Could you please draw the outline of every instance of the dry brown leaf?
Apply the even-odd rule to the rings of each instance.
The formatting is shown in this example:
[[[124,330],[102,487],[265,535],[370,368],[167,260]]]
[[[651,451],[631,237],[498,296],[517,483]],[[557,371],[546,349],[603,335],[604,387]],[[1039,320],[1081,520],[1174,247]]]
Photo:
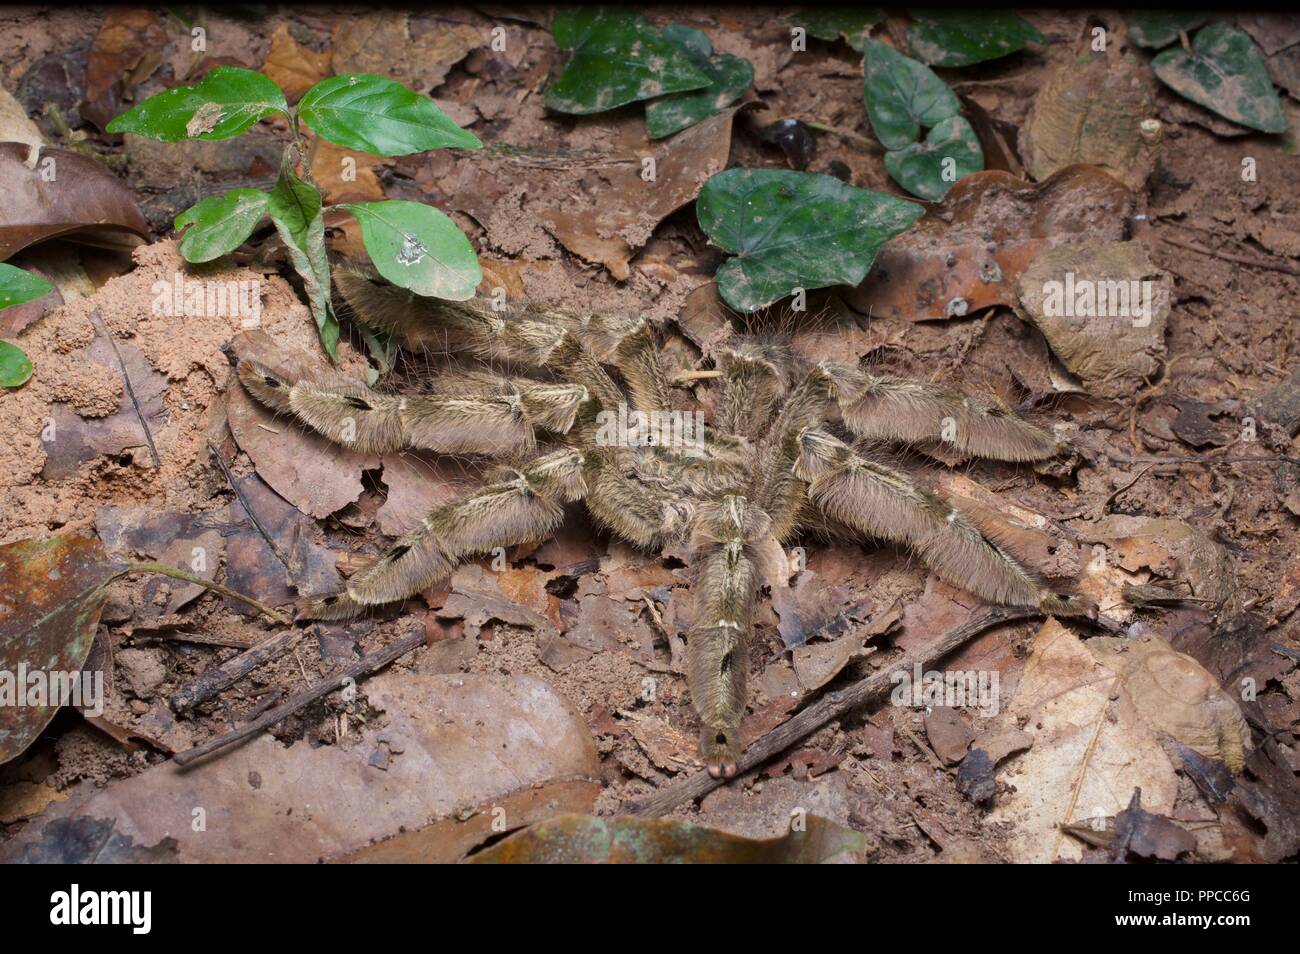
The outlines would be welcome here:
[[[1038,257],[1019,279],[1019,304],[1044,335],[1053,352],[1070,372],[1079,378],[1089,392],[1103,397],[1130,398],[1154,378],[1167,351],[1164,340],[1173,284],[1171,277],[1152,264],[1146,247],[1139,240],[1109,244],[1086,243],[1055,248]],[[1097,301],[1090,305],[1080,296],[1100,294],[1106,288],[1108,315]],[[1124,296],[1115,303],[1112,289]]]
[[[345,746],[313,746],[304,740],[287,747],[267,734],[181,772],[170,762],[96,791],[89,783],[45,814],[46,826],[32,825],[2,851],[7,859],[21,858],[25,845],[39,845],[50,823],[69,815],[113,819],[115,831],[141,845],[155,845],[168,836],[177,839],[179,860],[194,863],[246,860],[303,863],[345,858],[388,836],[419,832],[431,824],[462,820],[481,832],[482,820],[471,822],[471,813],[486,812],[491,823],[494,807],[531,788],[560,780],[593,780],[600,769],[587,725],[563,697],[537,678],[387,672],[370,679],[360,687],[372,705],[386,714],[389,723],[382,729],[364,729]],[[450,858],[429,844],[422,847],[442,860],[452,860],[468,848],[451,827],[433,840],[451,848]],[[370,758],[379,747],[387,751],[387,767],[377,768]],[[195,832],[195,808],[202,808],[207,825]],[[502,820],[510,829],[525,822],[508,814]],[[410,849],[422,850],[416,838]]]
[[[360,72],[377,73],[405,83],[418,91],[427,93],[441,85],[450,69],[474,49],[487,44],[489,37],[486,29],[460,23],[439,22],[423,34],[412,36],[408,14],[382,10],[362,15],[356,20],[340,22],[335,30],[333,42],[333,67],[336,74]]]
[[[123,83],[129,74],[136,69],[147,54],[157,56],[169,40],[160,13],[142,9],[112,9],[105,18],[87,54],[85,81],[85,100],[80,109],[81,115],[103,129],[111,119],[123,111]]]
[[[1045,80],[1036,97],[1019,139],[1029,174],[1039,181],[1070,165],[1078,163],[1097,165],[1135,190],[1142,189],[1158,158],[1158,147],[1141,133],[1141,123],[1154,117],[1155,84],[1148,69],[1131,58],[1086,54],[1079,59],[1061,66]]]
[[[726,166],[730,152],[732,120],[739,107],[729,108],[664,141],[652,144],[646,140],[629,163],[605,167],[602,176],[606,182],[596,195],[566,200],[563,204],[539,211],[538,216],[557,240],[579,257],[605,266],[617,280],[625,280],[630,274],[629,262],[635,251],[645,244],[660,221],[695,198],[706,180]],[[654,181],[642,179],[644,159],[654,158]]]
[[[298,43],[293,36],[288,22],[281,22],[271,36],[271,48],[261,70],[267,76],[283,90],[289,103],[294,104],[314,85],[330,75],[330,51],[317,52]]]
[[[319,137],[315,142],[312,165],[312,174],[323,193],[327,203],[380,201],[386,197],[374,168],[390,162],[382,157],[337,146]]]
[[[1064,242],[1122,240],[1134,206],[1134,197],[1124,184],[1092,166],[1074,166],[1062,170],[1041,184],[1031,184],[1000,171],[986,171],[965,177],[911,229],[883,245],[864,282],[844,298],[859,313],[916,321],[950,317],[997,305],[1013,305],[1017,300],[1017,282],[1024,270],[1043,252]]]
[[[1012,789],[1000,796],[988,823],[1009,825],[1008,851],[1012,860],[1022,863],[1042,863],[1081,858],[1081,847],[1058,828],[1081,818],[1114,816],[1126,808],[1135,788],[1141,788],[1145,805],[1157,814],[1172,814],[1178,788],[1178,777],[1153,728],[1143,720],[1133,705],[1125,703],[1123,679],[1096,659],[1077,635],[1050,618],[1035,637],[1033,651],[1016,693],[1007,710],[1011,718],[1024,718],[1036,738],[1033,747],[1010,760],[1002,778]]]
[[[0,261],[6,260],[32,244],[57,237],[112,248],[132,248],[149,235],[149,228],[132,192],[101,163],[66,149],[42,148],[33,167],[28,167],[29,146],[18,143],[0,143],[0,181],[5,182],[5,200],[0,206]]]

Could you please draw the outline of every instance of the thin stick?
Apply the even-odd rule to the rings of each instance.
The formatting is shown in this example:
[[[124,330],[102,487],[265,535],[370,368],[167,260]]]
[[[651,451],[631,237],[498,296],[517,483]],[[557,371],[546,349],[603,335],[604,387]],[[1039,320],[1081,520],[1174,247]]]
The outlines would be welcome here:
[[[176,691],[169,700],[174,711],[180,712],[193,707],[212,698],[255,669],[279,657],[294,647],[308,633],[307,629],[289,628],[254,645],[224,663],[207,668],[193,680]]]
[[[356,662],[313,687],[292,697],[282,704],[234,730],[175,755],[174,762],[183,767],[207,755],[230,746],[263,730],[344,685],[346,681],[370,673],[387,665],[403,655],[426,643],[424,632],[417,632],[392,643],[383,649]]]
[[[207,447],[217,463],[228,484],[236,496],[240,504],[258,532],[270,548],[273,553],[285,568],[287,574],[291,573],[288,561],[268,532],[250,505],[242,490],[237,484],[229,468],[217,448],[209,440]]]
[[[144,562],[130,565],[114,576],[114,580],[136,573],[152,573],[166,576],[193,584],[235,599],[255,608],[274,623],[286,626],[292,626],[291,619],[273,608],[249,596],[242,594],[223,585],[207,580],[175,567],[153,562]]]
[[[836,136],[845,140],[864,147],[874,152],[884,152],[883,146],[879,142],[852,131],[817,122],[804,121],[804,125],[811,129]]]
[[[160,469],[162,465],[159,453],[156,447],[151,430],[136,395],[123,358],[115,340],[103,324],[100,311],[97,307],[90,315],[97,328],[107,338],[119,364],[120,370],[128,397],[132,404],[141,426],[156,469]]]
[[[947,632],[933,643],[907,654],[894,664],[842,689],[831,692],[754,742],[743,752],[737,766],[740,776],[852,709],[884,696],[894,685],[893,673],[900,671],[910,672],[917,665],[926,668],[988,628],[1003,623],[1044,616],[1038,608],[994,607]],[[664,786],[643,800],[623,805],[629,815],[659,816],[688,801],[697,799],[722,784],[724,780],[712,778],[707,771],[701,771]]]
[[[717,369],[705,369],[701,370],[684,371],[673,375],[670,383],[674,386],[683,386],[688,383],[698,380],[711,379],[722,377],[722,371]]]
[[[1166,243],[1183,249],[1245,266],[1275,271],[1294,276],[1300,277],[1300,269],[1286,264],[1268,259],[1212,250],[1195,243],[1185,242],[1160,235],[1161,240]]]

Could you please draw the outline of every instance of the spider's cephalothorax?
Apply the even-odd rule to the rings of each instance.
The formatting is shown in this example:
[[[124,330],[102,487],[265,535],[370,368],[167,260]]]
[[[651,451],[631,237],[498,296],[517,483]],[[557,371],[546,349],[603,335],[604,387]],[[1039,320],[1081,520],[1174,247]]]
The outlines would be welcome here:
[[[301,617],[336,620],[409,596],[445,578],[467,556],[545,538],[562,522],[566,505],[581,500],[596,520],[637,547],[654,550],[689,539],[697,573],[688,643],[688,681],[701,725],[701,750],[714,776],[733,776],[740,750],[739,725],[746,706],[747,641],[758,590],[784,562],[782,546],[802,529],[896,542],[912,549],[940,577],[992,603],[1077,613],[1078,600],[1053,593],[997,540],[939,497],[854,447],[884,441],[924,446],[942,441],[961,454],[1010,461],[1038,461],[1058,452],[1055,438],[1004,408],[933,384],[873,375],[856,366],[804,365],[785,348],[744,339],[717,354],[718,395],[711,425],[691,429],[671,407],[670,390],[652,331],[644,321],[581,316],[523,306],[502,314],[481,303],[451,303],[418,298],[357,272],[339,268],[335,283],[358,318],[415,346],[434,346],[470,355],[483,369],[439,374],[430,393],[412,397],[383,394],[361,385],[292,381],[250,360],[239,363],[239,379],[257,399],[335,441],[370,453],[409,448],[493,457],[503,464],[480,489],[437,508],[337,593],[303,600]],[[505,375],[501,367],[528,369],[528,377]]]

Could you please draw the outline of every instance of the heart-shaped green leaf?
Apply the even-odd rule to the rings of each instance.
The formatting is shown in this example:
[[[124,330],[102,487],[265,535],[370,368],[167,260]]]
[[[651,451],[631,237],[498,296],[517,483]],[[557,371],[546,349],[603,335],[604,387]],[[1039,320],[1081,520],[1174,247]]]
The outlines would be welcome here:
[[[711,81],[696,65],[689,50],[666,36],[641,16],[626,11],[595,8],[556,12],[551,28],[558,47],[574,51],[563,72],[546,93],[546,106],[559,112],[582,115],[602,112],[630,103],[666,94],[705,88]]]
[[[911,52],[927,64],[943,67],[960,67],[1000,58],[1022,49],[1029,43],[1045,43],[1045,37],[1033,26],[1018,16],[1009,13],[917,10],[910,12],[913,22],[908,28],[907,37]]]
[[[19,387],[29,379],[33,371],[33,367],[29,358],[19,347],[7,341],[0,340],[0,386],[12,388]]]
[[[901,149],[916,142],[922,128],[930,128],[942,121],[960,113],[960,103],[954,92],[929,67],[900,53],[888,45],[877,40],[867,40],[864,49],[864,89],[868,116],[877,139],[888,149]]]
[[[1179,47],[1167,50],[1157,55],[1152,62],[1153,70],[1159,79],[1181,95],[1231,121],[1268,133],[1285,132],[1288,125],[1262,56],[1248,34],[1222,21],[1216,21],[1198,32],[1193,40],[1193,54]]]
[[[188,227],[182,236],[180,248],[182,256],[188,261],[198,263],[210,261],[235,250],[249,237],[267,210],[269,197],[266,193],[252,189],[237,189],[220,196],[208,196],[175,218],[174,225],[178,230]]]
[[[1190,32],[1205,23],[1209,18],[1207,14],[1190,13],[1133,12],[1125,15],[1130,40],[1142,47],[1159,49],[1177,40],[1181,32]]]
[[[740,57],[727,55],[711,58],[711,43],[702,31],[679,25],[673,25],[663,29],[664,36],[682,45],[689,53],[700,71],[710,78],[710,84],[702,89],[663,96],[648,103],[646,109],[646,125],[649,138],[660,139],[682,130],[718,112],[740,99],[752,85],[754,74],[752,63]]]
[[[918,204],[852,187],[830,176],[785,170],[735,169],[720,172],[705,183],[697,202],[698,223],[714,244],[735,256],[721,265],[716,276],[721,296],[736,310],[749,313],[770,304],[800,288],[808,290],[838,284],[860,284],[882,243],[909,228],[925,210]]]
[[[267,210],[287,250],[291,262],[302,279],[310,308],[318,326],[323,346],[332,359],[337,359],[338,324],[330,302],[331,282],[324,240],[324,230],[321,194],[315,187],[295,176],[286,153],[278,179],[269,196]]]
[[[0,263],[0,309],[22,304],[42,297],[53,291],[53,286],[43,278],[11,265]]]
[[[831,7],[806,9],[798,12],[790,18],[794,25],[803,27],[810,36],[832,43],[842,36],[854,50],[861,51],[869,29],[884,19],[883,10],[867,8]]]
[[[923,143],[914,143],[904,148],[887,152],[884,158],[884,164],[891,177],[911,194],[932,201],[940,200],[958,179],[983,169],[983,153],[975,131],[964,117],[954,116],[938,124],[931,129]]]
[[[275,83],[260,73],[236,67],[219,66],[207,73],[198,84],[168,90],[149,98],[111,121],[106,128],[109,133],[131,133],[166,142],[173,142],[191,139],[218,140],[238,136],[259,121],[278,113],[287,114],[288,106],[283,93]]]
[[[363,242],[378,272],[391,283],[424,296],[459,301],[471,298],[482,279],[482,273],[474,250],[465,234],[444,214],[432,206],[410,201],[385,201],[381,202],[344,204],[339,206],[353,214],[361,225]]]
[[[381,156],[397,156],[443,148],[479,149],[483,145],[475,135],[461,128],[430,99],[386,77],[364,73],[335,76],[322,81],[310,89],[299,102],[299,116],[321,137],[340,146]]]

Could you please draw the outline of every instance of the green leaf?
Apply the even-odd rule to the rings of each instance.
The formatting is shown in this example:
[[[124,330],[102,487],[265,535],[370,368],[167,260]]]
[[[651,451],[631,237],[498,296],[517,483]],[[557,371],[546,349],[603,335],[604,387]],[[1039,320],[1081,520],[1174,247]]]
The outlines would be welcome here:
[[[221,66],[213,69],[195,86],[173,88],[153,96],[112,120],[107,127],[109,133],[131,133],[166,142],[173,142],[191,139],[218,140],[238,136],[259,121],[278,113],[287,114],[288,107],[283,93],[275,83],[260,73],[235,67]]]
[[[0,310],[43,297],[53,292],[53,286],[43,278],[11,265],[0,263]]]
[[[7,341],[0,340],[0,386],[11,388],[19,387],[31,377],[33,370],[32,363],[26,354],[15,345]]]
[[[910,227],[925,211],[916,203],[852,187],[830,176],[785,170],[729,169],[710,178],[701,190],[696,207],[699,223],[712,242],[734,256],[721,265],[716,276],[722,297],[736,310],[749,313],[774,302],[800,288],[808,290],[838,284],[858,285],[864,277],[882,243]]]
[[[904,148],[887,152],[884,158],[884,164],[891,177],[911,194],[932,201],[940,200],[958,179],[983,169],[983,153],[975,131],[964,117],[954,116],[932,127],[924,143],[914,143]]]
[[[320,137],[340,146],[381,156],[398,156],[442,148],[478,149],[483,145],[474,134],[457,126],[431,99],[385,77],[364,73],[335,76],[318,83],[303,96],[298,105],[299,115]]]
[[[303,281],[310,308],[318,326],[323,346],[332,359],[337,360],[338,322],[333,313],[330,298],[331,283],[324,241],[324,230],[321,194],[316,188],[295,176],[286,152],[279,178],[269,196],[267,211],[287,249],[291,262]]]
[[[641,16],[621,10],[585,8],[555,13],[552,28],[557,45],[573,53],[563,72],[546,93],[546,106],[559,112],[581,115],[603,112],[633,102],[709,86],[710,78],[697,67],[688,50],[662,33]]]
[[[179,230],[188,226],[182,237],[180,248],[182,256],[189,262],[200,263],[210,261],[235,250],[250,236],[266,211],[270,198],[266,193],[253,189],[237,189],[220,196],[213,196],[205,198],[175,218],[174,227]]]
[[[927,66],[902,54],[880,41],[868,40],[864,49],[864,90],[868,115],[876,138],[888,149],[900,149],[916,142],[922,128],[930,128],[942,121],[960,113],[960,103],[954,92]]]
[[[829,42],[835,42],[842,36],[854,50],[862,51],[867,34],[871,27],[884,20],[885,13],[878,9],[865,8],[831,7],[806,9],[798,12],[789,19],[794,25],[803,27],[810,36]]]
[[[649,139],[660,139],[680,131],[720,111],[740,99],[753,84],[754,71],[752,64],[744,58],[728,55],[710,59],[712,48],[707,35],[693,28],[674,24],[664,29],[663,35],[686,49],[701,72],[711,80],[708,86],[698,90],[667,95],[654,100],[646,105],[646,125]]]
[[[385,201],[379,202],[344,204],[339,207],[351,212],[361,225],[363,243],[379,273],[393,284],[423,296],[459,301],[471,298],[482,279],[482,273],[474,250],[465,234],[444,214],[432,206],[410,201]]]
[[[1029,43],[1046,43],[1045,37],[1034,27],[1015,14],[988,12],[927,11],[909,11],[913,21],[907,32],[908,44],[912,53],[929,65],[944,67],[960,67],[1000,58],[1022,49]]]
[[[1268,133],[1280,133],[1287,130],[1288,124],[1260,53],[1248,34],[1222,21],[1216,21],[1198,32],[1192,42],[1194,54],[1189,54],[1180,47],[1167,50],[1157,55],[1152,62],[1153,71],[1161,81],[1184,97],[1236,123]]]
[[[1159,49],[1177,40],[1181,32],[1191,32],[1206,22],[1209,18],[1208,14],[1192,13],[1160,13],[1147,11],[1130,13],[1125,15],[1130,40],[1142,47]]]

